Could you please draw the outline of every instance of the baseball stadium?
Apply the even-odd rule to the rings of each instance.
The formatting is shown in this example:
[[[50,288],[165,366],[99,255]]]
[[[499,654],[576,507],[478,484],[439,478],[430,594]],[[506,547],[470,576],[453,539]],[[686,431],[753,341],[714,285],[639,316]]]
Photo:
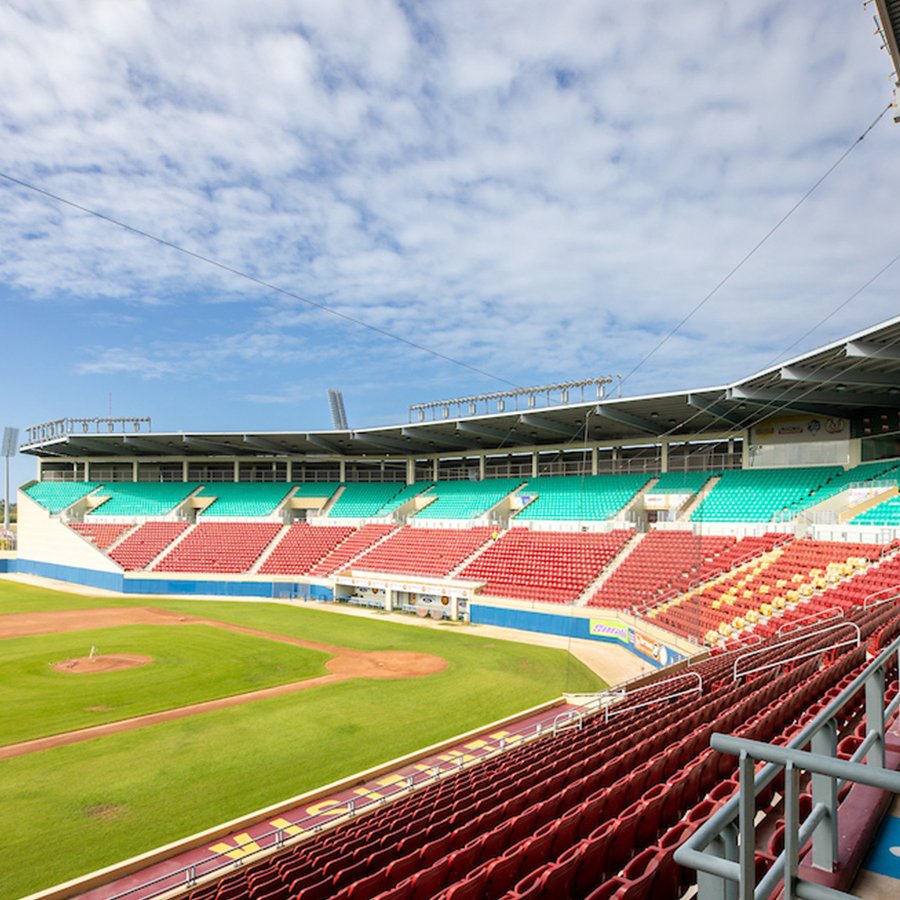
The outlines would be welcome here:
[[[895,316],[731,382],[624,396],[611,375],[419,402],[384,426],[349,428],[339,392],[331,392],[333,429],[163,431],[146,416],[65,417],[25,427],[18,451],[32,458],[36,474],[17,490],[15,548],[0,550],[0,790],[4,799],[0,897],[107,900],[479,900],[679,900],[889,898],[900,894],[900,318]],[[880,34],[899,72],[900,2],[876,0]]]

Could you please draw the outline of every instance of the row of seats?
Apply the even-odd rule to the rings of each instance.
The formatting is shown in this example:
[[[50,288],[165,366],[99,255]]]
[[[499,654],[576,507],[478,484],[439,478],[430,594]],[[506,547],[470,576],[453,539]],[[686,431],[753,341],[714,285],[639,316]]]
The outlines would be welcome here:
[[[400,505],[431,487],[431,482],[408,485],[401,483],[346,483],[328,512],[328,517],[332,519],[343,518],[376,518],[388,515]]]
[[[294,523],[285,533],[259,569],[260,574],[295,575],[307,574],[327,555],[332,552],[357,529],[343,526],[313,527],[306,523]]]
[[[653,621],[682,635],[713,640],[734,630],[740,630],[762,617],[768,617],[831,583],[836,583],[880,558],[884,549],[879,545],[824,541],[799,540],[778,546],[734,570],[663,603],[647,613]]]
[[[267,522],[249,523],[201,523],[195,526],[191,532],[153,566],[153,571],[168,572],[221,573],[238,573],[247,572],[275,538],[281,527],[278,523]]]
[[[137,528],[109,552],[110,557],[127,571],[135,571],[145,568],[191,526],[186,522],[162,521],[144,523]]]
[[[484,515],[522,484],[522,480],[501,478],[477,482],[460,481],[442,482],[436,484],[423,494],[423,499],[436,498],[416,514],[416,520],[441,519],[475,519]]]
[[[694,876],[674,863],[674,850],[734,794],[737,786],[735,757],[711,750],[708,739],[717,731],[757,740],[785,742],[799,732],[826,700],[848,684],[866,663],[866,646],[832,649],[830,638],[811,629],[800,633],[794,647],[779,647],[780,637],[761,642],[758,660],[774,667],[747,679],[732,680],[733,653],[712,657],[694,668],[703,678],[703,692],[666,699],[673,687],[655,683],[630,692],[610,717],[590,716],[581,727],[520,746],[430,785],[391,804],[191,892],[189,900],[287,900],[370,900],[537,898],[614,899],[680,897]],[[758,799],[758,867],[770,865],[779,849],[777,836],[783,809],[777,781]],[[864,642],[888,640],[900,627],[896,606],[891,604],[871,609],[853,608],[848,617],[859,626]],[[849,749],[858,738],[860,713],[852,711],[838,723],[840,746]],[[793,658],[808,652],[816,654],[798,665]]]
[[[612,518],[626,506],[649,480],[648,475],[598,475],[581,477],[544,477],[532,478],[518,493],[519,497],[530,498],[530,502],[517,514],[516,519],[524,521],[600,521]]]
[[[89,523],[72,523],[70,527],[101,550],[106,550],[122,536],[132,526],[125,524]]]
[[[491,529],[485,527],[461,529],[438,529],[404,526],[353,563],[354,569],[401,574],[429,576],[445,576],[459,566],[491,537]]]
[[[511,529],[458,573],[460,578],[486,581],[485,593],[520,599],[565,603],[574,601],[598,576],[634,534],[631,530],[619,530],[604,534],[531,531],[527,529]]]
[[[708,573],[706,566],[729,547],[734,545],[736,538],[728,536],[698,536],[688,531],[653,531],[645,535],[591,598],[590,605],[609,608],[633,608],[652,603],[668,591],[688,588],[692,582]]]

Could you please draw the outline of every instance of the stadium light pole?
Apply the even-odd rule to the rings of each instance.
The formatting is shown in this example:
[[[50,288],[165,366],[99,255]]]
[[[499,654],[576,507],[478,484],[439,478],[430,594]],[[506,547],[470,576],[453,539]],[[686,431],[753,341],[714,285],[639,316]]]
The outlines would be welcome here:
[[[2,454],[5,459],[5,486],[4,519],[4,532],[9,533],[10,488],[9,474],[10,462],[10,458],[15,454],[18,438],[18,429],[7,426],[4,430],[2,446]]]

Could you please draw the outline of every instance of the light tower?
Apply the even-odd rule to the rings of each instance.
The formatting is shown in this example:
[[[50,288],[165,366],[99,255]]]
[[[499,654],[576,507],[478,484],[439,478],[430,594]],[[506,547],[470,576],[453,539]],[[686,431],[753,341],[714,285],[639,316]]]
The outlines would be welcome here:
[[[9,532],[10,488],[9,473],[10,463],[10,459],[17,451],[18,433],[18,429],[7,426],[4,430],[2,445],[2,454],[5,459],[5,493],[4,516],[4,532]]]

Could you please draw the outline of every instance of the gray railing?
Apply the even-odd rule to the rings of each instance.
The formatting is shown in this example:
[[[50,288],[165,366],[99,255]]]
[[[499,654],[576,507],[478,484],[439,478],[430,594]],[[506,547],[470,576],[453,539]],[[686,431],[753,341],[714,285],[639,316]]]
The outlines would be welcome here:
[[[900,792],[900,773],[885,769],[885,728],[900,707],[900,693],[885,706],[885,688],[888,668],[896,657],[900,661],[900,640],[899,636],[784,747],[716,733],[710,738],[713,749],[739,756],[739,791],[675,852],[676,863],[698,870],[698,900],[764,900],[783,882],[786,900],[796,897],[817,900],[847,900],[852,896],[801,878],[798,874],[801,852],[811,839],[811,865],[831,872],[837,860],[838,790],[847,782],[864,784],[895,793]],[[785,819],[784,849],[756,885],[756,797],[784,770]],[[837,715],[850,704],[861,689],[865,691],[865,738],[849,760],[837,759]],[[799,810],[799,772],[812,773],[812,807],[801,821]],[[755,773],[755,762],[764,761],[767,765]],[[811,744],[811,752],[800,749]]]

